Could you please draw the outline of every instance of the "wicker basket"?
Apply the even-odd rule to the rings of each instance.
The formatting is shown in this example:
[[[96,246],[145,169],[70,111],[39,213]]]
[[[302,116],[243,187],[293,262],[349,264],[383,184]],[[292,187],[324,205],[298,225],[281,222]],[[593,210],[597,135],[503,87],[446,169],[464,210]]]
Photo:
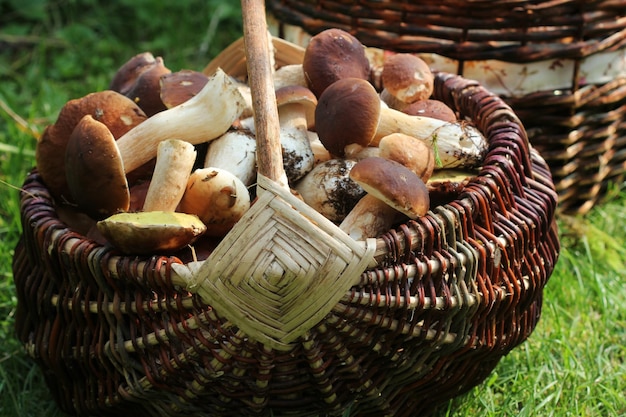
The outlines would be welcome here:
[[[275,33],[294,43],[305,45],[310,35],[331,27],[341,28],[353,34],[366,45],[399,52],[415,52],[431,63],[434,68],[477,80],[488,90],[501,96],[515,110],[527,130],[529,138],[550,166],[559,199],[559,211],[584,214],[602,198],[610,184],[622,184],[626,170],[626,125],[623,121],[626,105],[626,1],[538,1],[508,0],[495,2],[491,0],[396,1],[318,0],[267,0],[268,8],[277,21],[273,23]]]
[[[186,262],[182,256],[124,256],[75,232],[60,220],[55,203],[35,169],[26,178],[21,196],[23,234],[15,251],[13,269],[18,298],[16,330],[28,353],[39,364],[59,408],[73,415],[227,416],[342,415],[348,409],[353,416],[415,416],[425,414],[447,400],[469,390],[490,374],[500,358],[528,338],[540,318],[543,290],[560,253],[554,214],[558,200],[547,164],[529,144],[524,129],[508,105],[477,83],[452,74],[438,73],[434,95],[472,121],[488,137],[490,149],[479,174],[420,219],[396,226],[380,238],[358,243],[338,233],[336,228],[261,175],[259,199],[250,211],[262,207],[238,223],[206,261]],[[301,57],[301,48],[275,39],[277,63],[288,63],[292,57]],[[229,73],[245,73],[246,60],[240,55],[226,66]]]

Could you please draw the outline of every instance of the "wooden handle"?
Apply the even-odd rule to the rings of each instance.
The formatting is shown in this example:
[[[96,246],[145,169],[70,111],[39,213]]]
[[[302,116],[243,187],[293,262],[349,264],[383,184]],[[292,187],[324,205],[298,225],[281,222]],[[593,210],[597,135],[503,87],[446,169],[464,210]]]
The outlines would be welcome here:
[[[258,172],[274,181],[286,186],[286,178],[283,166],[278,113],[272,75],[269,39],[266,20],[264,0],[241,0],[243,23],[245,52],[247,61],[248,79],[252,97],[257,146],[257,156]]]

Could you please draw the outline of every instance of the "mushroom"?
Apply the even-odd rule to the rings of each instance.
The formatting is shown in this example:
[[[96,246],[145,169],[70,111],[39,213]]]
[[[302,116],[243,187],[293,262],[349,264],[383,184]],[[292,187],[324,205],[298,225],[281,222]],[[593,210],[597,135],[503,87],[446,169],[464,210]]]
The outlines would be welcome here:
[[[414,137],[400,133],[394,133],[384,137],[380,140],[378,148],[380,157],[395,161],[410,169],[416,174],[425,182],[432,176],[435,166],[435,157],[434,152],[430,146],[423,141]]]
[[[358,39],[347,32],[337,28],[330,28],[317,34],[311,38],[305,50],[302,65],[307,85],[318,98],[327,87],[336,81],[345,78],[356,78],[368,80],[370,75],[370,64],[365,52],[365,48]]]
[[[165,139],[178,138],[194,145],[212,140],[222,135],[240,115],[244,105],[243,100],[233,81],[219,68],[198,94],[184,103],[156,114],[118,139],[117,144],[123,159],[126,173],[130,172],[156,156],[158,144]]]
[[[316,130],[320,140],[332,155],[343,157],[345,153],[345,147],[350,144],[355,144],[365,147],[371,143],[376,132],[377,123],[381,110],[380,100],[373,87],[368,81],[355,78],[345,78],[330,85],[319,98],[315,112]]]
[[[354,143],[346,146],[344,150],[345,154],[345,158],[349,159],[358,160],[356,161],[369,157],[380,156],[380,148],[377,146],[362,146],[358,144]]]
[[[416,55],[408,53],[398,53],[387,56],[384,62],[381,75],[382,83],[384,88],[383,93],[387,94],[398,101],[395,105],[385,100],[391,107],[402,111],[402,106],[420,100],[428,99],[432,94],[434,87],[434,77],[427,63]]]
[[[187,142],[176,139],[169,139],[159,143],[157,151],[156,163],[153,176],[145,196],[145,200],[143,206],[143,211],[175,211],[183,195],[196,158],[196,151],[193,145]]]
[[[378,157],[370,157],[357,162],[350,172],[350,178],[362,187],[373,198],[361,199],[341,223],[339,228],[355,239],[363,239],[378,236],[391,227],[398,219],[398,212],[412,219],[425,215],[429,211],[430,201],[428,191],[425,184],[413,171],[394,161]],[[397,214],[393,215],[383,205],[391,206]]]
[[[150,254],[168,252],[174,252],[192,243],[206,231],[206,227],[197,216],[183,213],[156,211],[128,213],[119,213],[97,222],[97,230],[115,247],[126,254]]]
[[[127,97],[117,92],[109,90],[92,93],[85,96],[68,101],[60,111],[55,123],[46,127],[42,136],[36,146],[36,160],[37,168],[43,180],[53,196],[61,200],[71,201],[71,195],[68,189],[65,168],[65,157],[67,144],[72,133],[77,125],[85,115],[89,115],[106,126],[114,138],[118,138],[145,121],[147,117],[141,109]]]
[[[252,185],[256,180],[256,141],[254,136],[247,130],[232,129],[223,134],[222,136],[210,142],[204,161],[204,167],[211,167],[224,169],[232,173],[247,186]]]
[[[356,161],[344,159],[331,159],[317,165],[295,185],[294,189],[302,197],[303,201],[331,221],[338,222],[342,220],[365,193],[359,185],[349,177],[350,171],[356,163]]]
[[[160,79],[164,74],[168,74],[172,71],[165,66],[161,57],[157,57],[152,64],[148,65],[137,77],[128,91],[124,94],[136,103],[149,117],[167,108],[160,98]]]
[[[277,69],[274,74],[274,86],[275,90],[288,86],[297,85],[307,87],[307,84],[302,64],[288,64],[290,65],[285,65]]]
[[[390,108],[381,106],[381,101],[373,86],[367,81],[355,78],[348,78],[337,81],[327,88],[319,99],[315,114],[316,122],[316,130],[324,146],[334,155],[343,156],[345,152],[345,145],[356,143],[362,146],[377,146],[381,138],[393,133],[403,133],[424,140],[433,147],[442,167],[473,166],[480,163],[487,148],[487,141],[476,128],[465,122],[451,123],[429,117],[411,116]]]
[[[234,174],[222,169],[211,167],[197,169],[191,174],[184,194],[177,211],[197,215],[207,227],[206,236],[225,236],[250,207],[250,195],[245,185]]]
[[[289,183],[292,184],[296,182],[312,169],[315,163],[315,158],[309,137],[309,129],[313,129],[315,118],[315,109],[317,102],[315,95],[306,87],[295,85],[289,85],[275,91],[279,122],[279,130],[284,170]],[[255,134],[254,117],[250,117],[239,120],[238,127]]]
[[[136,81],[140,74],[155,64],[156,60],[151,52],[144,52],[136,55],[131,58],[120,67],[116,72],[109,86],[109,89],[120,93],[124,95],[128,93]]]
[[[368,238],[374,238],[391,229],[394,224],[398,222],[401,217],[399,212],[394,208],[389,205],[382,202],[376,197],[367,193],[360,199],[339,225],[339,228],[355,240],[365,240]]]
[[[454,110],[441,101],[433,99],[427,99],[425,100],[419,100],[407,105],[402,108],[402,112],[409,115],[430,117],[453,123],[458,121],[458,118]]]
[[[316,132],[312,131],[307,131],[307,134],[309,141],[310,146],[314,156],[314,166],[318,164],[333,158],[332,157],[328,150],[324,146],[319,139],[319,137]]]
[[[116,213],[127,211],[130,205],[130,197],[127,180],[124,171],[122,161],[113,136],[108,128],[102,123],[96,120],[90,115],[86,115],[79,122],[70,136],[66,149],[65,163],[67,183],[72,199],[76,202],[78,209],[84,212],[94,219],[101,219]]]
[[[285,170],[289,183],[295,183],[313,168],[315,160],[307,132],[314,126],[315,114],[315,109],[317,102],[315,95],[308,88],[297,85],[291,85],[276,90],[276,99],[278,111],[283,162]]]
[[[234,80],[240,93],[244,100],[245,105],[243,110],[239,118],[252,118],[254,114],[252,99],[252,94],[250,86],[248,84]]]
[[[166,108],[171,108],[183,103],[195,96],[201,91],[208,81],[209,77],[201,72],[190,70],[179,70],[181,71],[171,72],[160,77],[160,98]]]

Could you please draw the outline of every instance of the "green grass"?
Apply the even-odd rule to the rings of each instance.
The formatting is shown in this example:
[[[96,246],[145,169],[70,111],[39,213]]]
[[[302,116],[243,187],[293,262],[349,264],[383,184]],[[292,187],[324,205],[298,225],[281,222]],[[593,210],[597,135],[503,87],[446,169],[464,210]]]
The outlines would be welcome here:
[[[626,273],[626,195],[611,195],[610,200],[594,209],[585,219],[561,217],[560,221],[562,249],[560,259],[546,289],[541,321],[529,340],[514,350],[502,360],[490,378],[468,395],[452,401],[449,416],[599,416],[626,416]]]
[[[110,5],[94,0],[29,1],[13,0],[0,3],[0,416],[62,417],[42,382],[41,374],[26,357],[13,335],[13,317],[16,301],[11,272],[11,260],[20,229],[17,189],[34,163],[33,151],[37,135],[56,118],[58,111],[67,100],[105,88],[114,70],[129,57],[146,49],[163,57],[170,68],[202,69],[209,59],[241,34],[238,3],[224,0],[161,2],[142,0],[122,0]],[[546,289],[542,319],[528,341],[515,349],[503,359],[489,378],[469,393],[452,401],[441,409],[439,416],[586,416],[591,417],[626,416],[626,230],[626,192],[614,192],[585,218],[560,218],[560,226],[563,246],[560,259]]]

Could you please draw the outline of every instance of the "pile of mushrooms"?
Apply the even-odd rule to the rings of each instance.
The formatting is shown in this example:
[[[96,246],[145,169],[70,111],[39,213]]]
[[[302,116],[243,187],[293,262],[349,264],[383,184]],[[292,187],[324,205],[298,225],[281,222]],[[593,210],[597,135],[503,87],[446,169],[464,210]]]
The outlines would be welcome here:
[[[36,147],[37,169],[58,205],[59,216],[76,231],[128,254],[178,253],[187,246],[212,248],[228,232],[254,203],[256,175],[256,147],[253,111],[246,79],[236,79],[219,69],[210,74],[184,69],[175,72],[165,67],[163,59],[146,52],[132,57],[116,71],[108,90],[89,94],[64,105],[55,123],[47,127]],[[328,29],[313,37],[305,51],[303,63],[277,68],[274,73],[284,167],[289,186],[293,192],[356,240],[379,236],[400,222],[426,215],[431,206],[432,174],[454,168],[468,178],[481,161],[488,145],[479,131],[443,103],[432,99],[433,75],[428,65],[414,54],[388,54],[376,69],[364,46],[350,34],[339,29]],[[372,78],[377,71],[380,76],[380,86]]]

